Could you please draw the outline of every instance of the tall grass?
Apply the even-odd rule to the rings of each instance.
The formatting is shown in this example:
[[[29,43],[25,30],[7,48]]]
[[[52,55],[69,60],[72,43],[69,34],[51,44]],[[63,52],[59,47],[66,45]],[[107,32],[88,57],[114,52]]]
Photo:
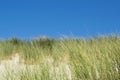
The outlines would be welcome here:
[[[34,39],[30,41],[21,40],[16,38],[14,38],[7,40],[0,41],[0,58],[1,62],[3,60],[9,59],[13,54],[18,53],[19,53],[20,57],[20,59],[24,59],[25,69],[19,69],[17,73],[13,74],[15,73],[8,67],[6,73],[4,73],[5,77],[4,80],[119,80],[120,78],[120,37],[118,36],[101,36],[103,37],[99,37],[87,39],[81,39],[71,38],[73,39],[66,38],[61,40],[59,39],[42,38]],[[19,76],[15,76],[15,74],[16,74]]]

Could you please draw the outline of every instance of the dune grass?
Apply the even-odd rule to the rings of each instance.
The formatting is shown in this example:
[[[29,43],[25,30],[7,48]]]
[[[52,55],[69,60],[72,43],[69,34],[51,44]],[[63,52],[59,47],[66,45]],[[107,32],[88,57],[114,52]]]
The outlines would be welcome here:
[[[9,59],[11,55],[16,54],[14,53],[19,53],[21,59],[24,59],[24,64],[26,65],[25,70],[20,70],[16,73],[10,69],[8,68],[6,73],[4,73],[5,77],[5,79],[3,80],[120,80],[120,37],[118,36],[103,36],[99,37],[86,39],[70,38],[59,39],[43,38],[34,39],[30,41],[21,40],[16,38],[14,38],[6,40],[1,40],[0,43],[0,61]],[[31,69],[30,69],[33,65],[35,67]],[[16,77],[15,74],[20,75]],[[70,68],[69,69],[69,70],[66,69]],[[58,73],[57,71],[58,69]]]

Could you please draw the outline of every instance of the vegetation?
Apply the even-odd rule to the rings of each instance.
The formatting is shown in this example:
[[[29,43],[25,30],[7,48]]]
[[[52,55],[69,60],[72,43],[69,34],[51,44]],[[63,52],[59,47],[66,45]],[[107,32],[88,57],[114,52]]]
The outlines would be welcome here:
[[[20,76],[15,77],[14,71],[12,71],[8,68],[6,73],[3,75],[7,75],[5,76],[5,80],[120,80],[120,37],[118,36],[103,36],[94,38],[86,39],[75,39],[77,38],[68,39],[70,38],[58,39],[42,38],[34,39],[30,41],[22,40],[15,38],[14,38],[7,40],[1,40],[0,43],[0,58],[1,62],[3,60],[9,59],[13,54],[17,53],[20,55],[20,59],[24,59],[25,60],[24,63],[26,65],[25,70],[19,70],[19,72],[17,74]],[[31,70],[29,66],[33,66],[35,67]],[[68,69],[69,67],[69,71]]]

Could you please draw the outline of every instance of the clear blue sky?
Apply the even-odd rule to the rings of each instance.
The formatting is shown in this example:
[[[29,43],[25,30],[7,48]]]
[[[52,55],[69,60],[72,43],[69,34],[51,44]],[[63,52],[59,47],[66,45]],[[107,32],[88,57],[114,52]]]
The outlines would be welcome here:
[[[39,36],[44,35],[51,37],[59,37],[63,35],[67,35],[70,36],[72,35],[81,37],[85,37],[94,36],[100,34],[104,34],[119,33],[120,31],[120,0],[0,0],[0,38],[16,37],[23,38],[28,38],[35,37]]]

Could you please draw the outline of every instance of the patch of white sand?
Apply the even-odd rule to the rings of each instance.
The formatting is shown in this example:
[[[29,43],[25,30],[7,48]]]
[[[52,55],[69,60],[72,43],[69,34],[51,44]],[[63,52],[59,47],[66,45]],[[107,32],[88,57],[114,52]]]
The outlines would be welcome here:
[[[63,62],[61,62],[56,66],[54,66],[54,60],[51,58],[48,59],[48,63],[50,70],[49,68],[50,76],[51,80],[57,80],[62,79],[64,76],[66,79],[67,80],[72,80],[72,77],[70,67],[67,63]],[[62,75],[62,78],[61,77]]]
[[[14,77],[15,77],[16,80],[19,80],[20,74],[19,76],[20,71],[26,71],[24,70],[29,69],[31,73],[32,70],[33,72],[35,68],[40,68],[39,65],[31,65],[27,66],[27,67],[26,69],[26,64],[23,63],[25,62],[20,63],[20,57],[18,53],[17,52],[14,56],[13,55],[11,60],[2,60],[0,64],[0,80],[8,80],[5,78],[11,75]],[[47,62],[47,63],[49,67],[48,71],[49,69],[49,72],[50,80],[54,80],[58,79],[56,80],[63,79],[60,77],[64,77],[68,80],[72,80],[70,67],[67,63],[63,62],[60,63],[56,66],[54,66],[53,62],[55,61],[51,58],[47,58],[45,62]],[[12,73],[8,75],[7,72],[8,74],[10,70]]]

